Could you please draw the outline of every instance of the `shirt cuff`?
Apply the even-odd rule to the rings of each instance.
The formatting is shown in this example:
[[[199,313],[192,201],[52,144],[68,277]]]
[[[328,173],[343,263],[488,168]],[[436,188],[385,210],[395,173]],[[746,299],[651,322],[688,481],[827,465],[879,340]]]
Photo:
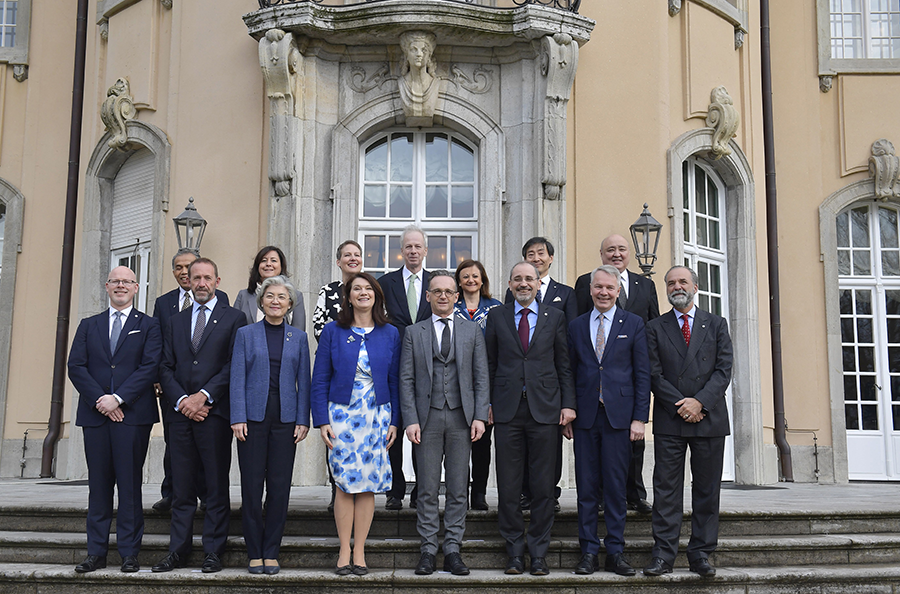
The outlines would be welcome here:
[[[175,408],[176,411],[180,412],[180,405],[182,401],[188,397],[187,395],[184,395],[178,399]]]
[[[124,400],[117,394],[114,393],[113,395],[116,400],[118,401],[119,405],[120,405],[124,404]]]
[[[206,396],[208,404],[213,404],[214,402],[213,398],[210,395],[205,389],[201,389],[200,392],[201,392]]]

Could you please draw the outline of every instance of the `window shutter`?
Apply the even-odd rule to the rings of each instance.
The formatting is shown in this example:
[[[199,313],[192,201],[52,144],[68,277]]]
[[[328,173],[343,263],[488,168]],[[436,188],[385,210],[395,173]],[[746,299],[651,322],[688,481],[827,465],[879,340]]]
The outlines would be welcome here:
[[[133,154],[121,167],[114,181],[112,220],[110,248],[113,250],[151,241],[152,203],[153,199],[155,160],[153,154],[147,149],[141,149]]]

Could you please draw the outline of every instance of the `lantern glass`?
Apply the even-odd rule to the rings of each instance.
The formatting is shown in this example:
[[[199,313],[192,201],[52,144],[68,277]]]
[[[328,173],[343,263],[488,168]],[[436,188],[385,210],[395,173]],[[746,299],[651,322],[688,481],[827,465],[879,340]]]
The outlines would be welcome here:
[[[653,274],[652,269],[656,261],[660,232],[663,226],[649,212],[647,203],[645,203],[641,215],[634,224],[630,227],[636,258],[644,276],[649,276]]]
[[[208,222],[200,216],[193,204],[193,198],[191,197],[188,204],[183,212],[179,215],[173,218],[173,223],[175,227],[177,241],[179,249],[186,248],[199,252],[201,242]]]

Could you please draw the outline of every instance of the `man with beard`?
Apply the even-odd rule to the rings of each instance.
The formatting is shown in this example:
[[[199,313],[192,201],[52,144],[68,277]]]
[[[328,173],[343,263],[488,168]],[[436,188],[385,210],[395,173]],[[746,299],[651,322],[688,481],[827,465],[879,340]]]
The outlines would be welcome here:
[[[693,301],[699,285],[697,274],[686,266],[674,266],[665,275],[666,291],[673,310],[649,322],[646,329],[651,369],[651,387],[654,395],[653,424],[655,458],[652,527],[654,542],[651,563],[643,569],[645,575],[656,576],[671,572],[676,555],[683,514],[683,485],[686,450],[691,449],[692,501],[692,529],[687,551],[690,570],[704,577],[715,576],[716,570],[707,559],[717,546],[720,490],[725,440],[730,431],[725,395],[732,373],[732,345],[725,319],[696,308]]]

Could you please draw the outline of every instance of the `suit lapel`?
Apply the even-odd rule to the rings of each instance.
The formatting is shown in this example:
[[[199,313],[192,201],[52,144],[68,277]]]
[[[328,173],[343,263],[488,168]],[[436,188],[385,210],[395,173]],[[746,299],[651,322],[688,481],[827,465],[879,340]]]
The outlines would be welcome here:
[[[684,363],[688,349],[679,325],[676,310],[673,309],[665,318],[663,324],[666,334],[678,352]]]
[[[506,314],[504,317],[507,323],[507,326],[519,351],[524,355],[525,353],[518,335],[518,330],[515,321],[515,301],[504,306],[507,310]]]
[[[129,333],[137,326],[140,316],[139,312],[133,308],[129,316],[125,321],[116,346],[116,352],[112,353],[113,357],[120,350]]]
[[[617,342],[617,338],[620,334],[621,329],[623,325],[623,317],[618,308],[617,309],[611,323],[611,327],[605,344],[603,356],[601,360],[601,364],[606,361],[611,352],[614,350]]]
[[[409,325],[415,322],[409,318],[409,315],[405,287],[403,275],[403,267],[397,273],[395,282],[393,282],[391,290],[394,292],[397,303],[401,304],[400,310],[402,315],[399,317],[404,318],[397,321]]]
[[[529,344],[529,350],[538,338],[539,334],[547,326],[546,319],[548,315],[547,311],[549,307],[549,302],[547,306],[539,305],[538,308],[536,325]]]
[[[109,346],[110,342],[109,337],[110,333],[109,322],[109,308],[104,313],[96,315],[94,320],[96,326],[96,330],[100,338],[104,340],[104,344],[108,346],[102,350],[107,356],[110,361],[112,357]]]
[[[224,306],[221,302],[217,300],[216,306],[207,318],[201,339],[197,349],[197,353],[201,350],[207,341],[210,335],[215,329],[219,320],[221,319],[224,314]]]
[[[557,283],[551,278],[548,283],[547,290],[546,294],[542,296],[543,298],[540,305],[545,305],[550,306],[554,299],[557,295],[558,291],[557,287]]]
[[[632,277],[633,273],[629,272],[628,294],[626,300],[626,305],[625,309],[631,311],[637,296],[639,289],[639,281],[635,278]]]
[[[687,348],[683,361],[683,370],[695,358],[700,348],[708,333],[709,319],[709,314],[702,310],[696,309],[693,325],[690,337],[690,344]]]
[[[433,355],[432,334],[435,331],[427,324],[423,324],[418,330],[420,333],[420,340],[418,341],[423,352],[424,358],[426,362],[427,372],[427,377],[429,378],[433,377]]]
[[[424,269],[420,271],[421,279],[421,289],[419,297],[419,304],[417,312],[416,319],[411,322],[416,323],[417,321],[424,320],[423,314],[426,313],[430,314],[431,310],[430,304],[426,301],[425,291],[427,290],[429,279],[429,273]]]

